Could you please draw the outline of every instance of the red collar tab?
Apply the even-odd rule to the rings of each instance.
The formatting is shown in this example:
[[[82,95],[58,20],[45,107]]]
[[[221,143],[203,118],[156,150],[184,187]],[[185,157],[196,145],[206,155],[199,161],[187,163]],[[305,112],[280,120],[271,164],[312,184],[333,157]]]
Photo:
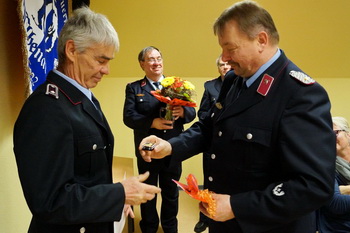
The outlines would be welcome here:
[[[266,96],[267,95],[274,80],[274,78],[273,77],[268,75],[269,74],[265,74],[262,79],[257,90],[258,93],[264,96]]]

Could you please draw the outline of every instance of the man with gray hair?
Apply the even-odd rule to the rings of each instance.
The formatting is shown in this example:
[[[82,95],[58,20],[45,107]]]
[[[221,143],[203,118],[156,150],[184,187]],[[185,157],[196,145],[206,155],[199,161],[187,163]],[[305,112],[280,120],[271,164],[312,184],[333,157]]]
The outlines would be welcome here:
[[[133,216],[130,205],[138,205],[154,198],[156,193],[160,192],[160,188],[142,183],[148,177],[148,173],[129,178],[119,183],[112,183],[112,166],[114,139],[111,130],[98,102],[91,91],[102,79],[104,75],[109,73],[109,62],[114,56],[119,47],[118,35],[112,25],[105,16],[93,12],[88,8],[79,8],[68,20],[61,31],[58,44],[59,62],[57,69],[51,71],[48,75],[46,81],[33,92],[26,101],[15,124],[14,131],[14,150],[20,179],[26,201],[33,216],[29,228],[28,233],[67,233],[80,232],[103,233],[113,233],[113,221],[120,221],[124,209]]]

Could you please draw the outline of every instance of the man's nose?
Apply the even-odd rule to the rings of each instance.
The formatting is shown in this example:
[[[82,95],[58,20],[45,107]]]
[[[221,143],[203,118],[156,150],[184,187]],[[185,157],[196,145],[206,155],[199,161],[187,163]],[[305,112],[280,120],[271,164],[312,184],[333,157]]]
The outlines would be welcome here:
[[[108,75],[109,73],[109,64],[105,65],[101,68],[101,73]]]

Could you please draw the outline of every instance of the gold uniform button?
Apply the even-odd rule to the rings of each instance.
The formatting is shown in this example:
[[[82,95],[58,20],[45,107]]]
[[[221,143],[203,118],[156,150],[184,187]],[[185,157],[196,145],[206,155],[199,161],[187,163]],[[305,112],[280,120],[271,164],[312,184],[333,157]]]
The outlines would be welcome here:
[[[221,132],[223,131],[219,131],[218,134],[219,137],[221,137],[223,133]]]
[[[92,147],[93,150],[96,150],[97,148],[97,144],[94,144]]]
[[[216,157],[216,155],[215,154],[211,154],[211,159],[215,159]]]
[[[247,139],[250,140],[254,137],[253,136],[251,133],[248,133],[246,136]]]
[[[86,230],[85,227],[81,227],[80,229],[80,233],[85,233]]]

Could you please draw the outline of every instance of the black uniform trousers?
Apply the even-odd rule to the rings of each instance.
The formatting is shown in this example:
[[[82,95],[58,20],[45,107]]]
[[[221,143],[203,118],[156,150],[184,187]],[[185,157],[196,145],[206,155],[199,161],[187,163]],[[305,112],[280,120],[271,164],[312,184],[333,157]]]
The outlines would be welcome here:
[[[145,162],[142,158],[138,158],[137,161],[139,173],[141,174],[147,171],[151,172],[150,173],[150,177],[145,181],[145,183],[157,186],[158,181],[159,182],[159,186],[162,190],[161,194],[162,198],[161,207],[161,223],[164,233],[173,233],[177,232],[177,228],[178,222],[176,217],[178,212],[178,200],[179,192],[176,184],[171,179],[179,180],[181,175],[182,169],[182,164],[170,167],[167,167],[167,163],[166,158],[162,159],[155,159],[150,162]],[[140,227],[143,233],[156,233],[158,229],[159,223],[159,219],[156,206],[157,196],[155,198],[141,205],[141,213],[142,219],[140,222]]]

